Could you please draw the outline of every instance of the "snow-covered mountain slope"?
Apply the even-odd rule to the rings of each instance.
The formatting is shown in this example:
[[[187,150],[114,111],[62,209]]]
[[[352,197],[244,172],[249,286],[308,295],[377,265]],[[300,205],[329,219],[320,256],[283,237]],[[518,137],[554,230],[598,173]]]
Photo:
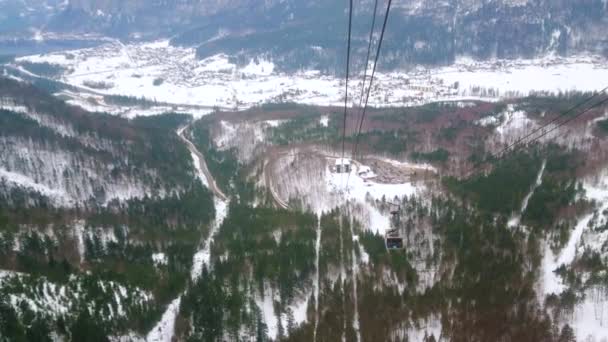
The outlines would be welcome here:
[[[596,176],[586,179],[583,185],[585,192],[585,199],[592,202],[590,210],[573,223],[574,227],[571,231],[567,241],[564,246],[556,251],[547,246],[542,264],[542,273],[540,279],[541,293],[548,298],[547,305],[561,327],[569,324],[578,340],[599,340],[608,337],[607,321],[604,313],[607,303],[605,286],[601,280],[606,271],[601,265],[606,261],[606,247],[607,241],[605,232],[607,223],[608,204],[608,181],[605,170]],[[555,310],[554,306],[569,295],[577,297],[575,301],[568,304],[563,311]]]
[[[48,196],[54,205],[71,207],[77,204],[81,205],[91,200],[93,204],[106,204],[115,199],[122,201],[133,198],[142,198],[146,196],[163,196],[180,190],[192,171],[188,160],[182,161],[187,169],[175,172],[169,164],[157,163],[150,159],[154,142],[161,130],[149,128],[142,122],[137,124],[113,117],[100,117],[69,106],[29,86],[2,78],[2,87],[0,91],[0,107],[2,124],[0,138],[0,149],[3,157],[0,163],[0,175],[5,190],[15,187],[24,188]],[[168,151],[177,148],[179,153],[172,156],[176,161],[188,153],[172,131],[168,128],[165,133],[172,141],[173,145],[168,147]]]
[[[94,339],[124,341],[143,340],[175,297],[183,292],[190,277],[190,270],[203,267],[194,256],[200,242],[212,235],[210,225],[215,213],[212,195],[199,180],[191,153],[176,131],[190,120],[189,116],[172,114],[151,118],[122,119],[115,116],[86,112],[79,108],[70,106],[31,85],[3,78],[0,82],[0,250],[0,340],[36,340],[32,336],[45,336],[59,341]]]
[[[80,166],[82,161],[112,160],[112,165],[134,166],[117,175],[139,180],[147,196],[104,203],[103,193],[92,193],[93,201],[106,205],[82,205],[76,200],[51,207],[34,195],[35,190],[59,202],[56,190],[71,197],[65,183],[53,183],[28,168],[4,170],[0,175],[13,180],[0,183],[0,271],[0,302],[0,311],[15,327],[28,327],[69,340],[95,331],[116,341],[226,340],[299,341],[452,341],[565,341],[607,336],[604,320],[606,260],[606,175],[608,152],[605,106],[592,110],[516,153],[499,158],[492,156],[537,128],[560,117],[561,112],[590,95],[583,93],[545,94],[493,102],[465,101],[412,107],[369,109],[355,159],[352,155],[357,112],[347,112],[345,150],[351,170],[342,173],[342,109],[281,103],[230,112],[217,111],[191,123],[179,115],[127,119],[77,110],[16,82],[5,82],[2,135],[14,139],[5,148],[15,161],[32,164],[27,155],[51,160],[57,153],[49,141],[59,144],[75,171],[104,165]],[[403,248],[388,249],[386,237],[402,238]],[[22,300],[39,312],[34,316],[16,303]],[[9,274],[24,279],[24,285],[4,281]],[[44,160],[33,166],[55,165]]]
[[[251,334],[251,328],[290,340],[352,339],[413,340],[450,340],[462,338],[470,340],[523,339],[556,341],[569,336],[600,338],[606,333],[601,313],[605,305],[600,285],[606,266],[586,250],[603,251],[603,195],[596,191],[606,165],[605,134],[598,123],[605,119],[605,107],[594,110],[540,140],[538,145],[496,161],[482,156],[497,153],[554,118],[585,96],[579,93],[553,97],[536,96],[502,103],[470,103],[430,105],[419,108],[377,110],[372,113],[362,142],[363,156],[352,162],[352,173],[338,173],[333,169],[340,154],[339,111],[291,105],[268,106],[266,115],[260,107],[240,113],[213,114],[197,124],[193,134],[216,162],[237,160],[244,165],[244,178],[255,183],[254,199],[244,200],[252,193],[234,180],[225,184],[252,208],[231,208],[227,216],[231,225],[219,227],[216,243],[222,245],[211,254],[212,269],[203,287],[191,290],[195,299],[227,275],[222,269],[236,260],[246,260],[247,272],[263,272],[266,256],[280,257],[287,229],[270,225],[268,230],[257,231],[258,223],[269,221],[267,205],[277,207],[271,216],[278,220],[286,211],[303,210],[317,214],[319,221],[313,235],[308,223],[299,230],[308,246],[293,250],[294,255],[313,249],[315,272],[304,275],[294,297],[299,304],[303,293],[308,297],[306,319],[301,322],[294,313],[293,325],[280,323],[285,311],[296,311],[285,297],[274,297],[275,306],[250,287],[250,277],[239,277],[239,293],[244,293],[245,303],[253,299],[260,312],[250,303],[240,308],[250,315],[240,329],[228,328],[228,334]],[[400,231],[404,241],[405,251],[387,251],[384,238],[391,227],[389,212],[396,209],[387,202],[400,204]],[[560,286],[556,297],[539,285],[547,274]],[[185,315],[200,326],[206,310],[188,308]],[[580,279],[559,269],[560,261],[564,260],[566,270],[585,270]],[[248,246],[253,238],[258,252],[241,251],[235,246]],[[253,287],[267,289],[266,281]],[[415,163],[398,162],[394,159],[419,161]],[[347,120],[349,130],[357,118]],[[234,226],[237,216],[244,221]],[[543,247],[550,240],[551,250]],[[223,288],[234,296],[234,289]],[[280,274],[286,269],[277,264]],[[543,260],[553,260],[549,267]],[[477,159],[482,165],[471,165]]]

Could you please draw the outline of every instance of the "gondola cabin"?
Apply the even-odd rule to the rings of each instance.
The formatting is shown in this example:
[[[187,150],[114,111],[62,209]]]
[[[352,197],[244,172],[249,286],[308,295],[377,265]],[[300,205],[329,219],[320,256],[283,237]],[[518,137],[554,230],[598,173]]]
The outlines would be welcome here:
[[[345,158],[341,158],[336,160],[335,167],[335,172],[338,173],[350,173],[351,171],[351,161]]]
[[[387,249],[392,250],[399,249],[403,249],[404,247],[403,238],[399,237],[387,237],[386,240],[386,245]]]

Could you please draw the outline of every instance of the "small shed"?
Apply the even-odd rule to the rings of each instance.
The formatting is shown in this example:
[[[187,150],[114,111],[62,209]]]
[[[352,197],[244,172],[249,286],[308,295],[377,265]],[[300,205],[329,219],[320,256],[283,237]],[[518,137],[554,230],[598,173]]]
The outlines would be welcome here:
[[[351,171],[351,161],[348,159],[344,158],[340,158],[336,160],[335,169],[336,173],[350,173]]]

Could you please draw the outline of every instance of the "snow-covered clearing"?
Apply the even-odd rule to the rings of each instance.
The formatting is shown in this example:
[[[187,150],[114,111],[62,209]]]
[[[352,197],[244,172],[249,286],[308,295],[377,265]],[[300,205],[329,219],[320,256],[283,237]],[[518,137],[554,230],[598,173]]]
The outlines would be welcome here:
[[[360,166],[354,165],[350,173],[336,173],[326,169],[326,183],[330,192],[337,193],[345,200],[355,201],[362,204],[367,207],[368,211],[367,219],[361,221],[367,229],[383,235],[390,225],[388,216],[383,214],[373,206],[368,203],[368,200],[380,200],[384,199],[390,202],[396,198],[400,199],[405,196],[411,196],[417,193],[419,189],[411,183],[393,184],[383,184],[374,182],[371,178],[373,178],[373,173],[367,173],[363,176],[358,173],[362,170],[369,170],[368,166]]]
[[[452,66],[439,69],[435,72],[431,72],[433,76],[442,80],[447,84],[459,83],[459,95],[472,95],[475,87],[500,90],[501,96],[509,96],[509,93],[518,93],[525,96],[534,91],[548,91],[555,92],[575,90],[584,91],[600,90],[605,87],[604,81],[608,75],[608,66],[605,59],[587,56],[564,58],[553,56],[528,60],[499,60],[492,62],[483,62],[466,59],[460,59]]]
[[[239,66],[230,62],[230,56],[220,54],[199,61],[196,57],[194,49],[170,46],[167,40],[162,42],[123,44],[112,42],[93,48],[79,50],[67,52],[22,57],[17,61],[44,62],[61,65],[72,71],[63,75],[62,80],[70,84],[87,89],[96,94],[109,94],[142,97],[173,105],[191,105],[205,107],[246,108],[268,102],[286,101],[316,105],[340,105],[344,95],[342,80],[338,77],[323,74],[315,69],[289,74],[279,72],[271,60],[251,60],[246,66]],[[483,99],[490,100],[498,98],[527,95],[533,91],[599,90],[605,86],[601,81],[608,78],[608,64],[603,58],[589,57],[564,58],[549,56],[541,59],[527,60],[477,62],[469,60],[459,60],[453,66],[430,69],[420,67],[413,70],[378,73],[376,87],[369,104],[373,106],[409,106],[438,101],[450,101]],[[106,85],[98,90],[86,86],[95,83]],[[357,93],[361,87],[361,82],[355,82],[353,91]],[[152,110],[138,114],[154,114]],[[182,108],[187,113],[194,108]],[[481,88],[494,89],[486,92]],[[84,105],[82,100],[73,100]]]
[[[153,328],[146,338],[146,342],[171,342],[173,338],[175,331],[175,323],[179,310],[181,302],[181,296],[180,296],[174,300],[169,305],[158,324]]]

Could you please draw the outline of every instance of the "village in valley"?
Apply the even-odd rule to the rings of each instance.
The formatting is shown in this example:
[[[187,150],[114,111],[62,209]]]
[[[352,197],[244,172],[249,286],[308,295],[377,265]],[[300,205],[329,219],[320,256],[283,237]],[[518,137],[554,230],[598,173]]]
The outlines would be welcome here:
[[[110,41],[95,47],[19,58],[5,70],[18,78],[41,77],[28,69],[28,65],[42,64],[59,71],[51,77],[74,87],[57,93],[70,102],[92,110],[109,112],[129,117],[134,115],[157,114],[169,110],[177,110],[200,116],[217,109],[243,109],[268,103],[296,103],[327,106],[339,105],[344,101],[343,79],[313,70],[306,70],[290,74],[279,71],[272,61],[259,57],[243,65],[228,56],[220,54],[199,60],[194,49],[169,45],[168,41],[124,44],[118,41]],[[373,106],[390,107],[416,106],[443,101],[497,101],[501,99],[526,96],[530,94],[557,94],[572,91],[584,91],[596,89],[603,78],[608,76],[608,65],[603,59],[591,56],[571,57],[549,56],[533,60],[516,60],[476,61],[462,58],[451,66],[435,67],[414,66],[402,71],[378,72],[369,104]],[[146,102],[145,106],[134,103],[131,107],[109,102],[105,96],[128,96]],[[361,92],[362,80],[355,77],[352,84],[354,93]],[[362,69],[358,76],[363,77]]]

